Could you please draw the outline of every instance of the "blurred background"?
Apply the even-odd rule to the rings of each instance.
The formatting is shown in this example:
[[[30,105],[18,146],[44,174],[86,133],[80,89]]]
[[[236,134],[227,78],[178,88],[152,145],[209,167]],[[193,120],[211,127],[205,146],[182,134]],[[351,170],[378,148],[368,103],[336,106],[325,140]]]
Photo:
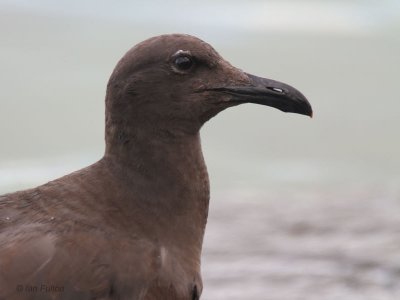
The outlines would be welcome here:
[[[212,45],[228,61],[249,73],[286,82],[301,90],[309,98],[314,110],[313,119],[256,105],[244,105],[227,110],[206,124],[202,130],[203,150],[210,174],[211,190],[210,216],[205,239],[202,268],[204,285],[203,299],[264,299],[268,300],[327,299],[400,299],[400,92],[400,4],[399,0],[295,1],[182,1],[145,1],[0,0],[0,194],[33,187],[90,164],[101,158],[104,150],[104,100],[106,83],[117,61],[133,45],[151,36],[168,33],[188,33],[199,37]]]

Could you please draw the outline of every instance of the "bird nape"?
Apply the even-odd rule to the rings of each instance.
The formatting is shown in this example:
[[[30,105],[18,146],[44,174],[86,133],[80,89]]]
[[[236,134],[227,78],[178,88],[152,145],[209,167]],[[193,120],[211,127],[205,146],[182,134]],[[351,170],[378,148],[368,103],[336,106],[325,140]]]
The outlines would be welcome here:
[[[92,299],[146,300],[155,299],[199,299],[203,288],[200,272],[200,259],[209,203],[209,180],[201,149],[199,131],[205,122],[226,108],[244,103],[255,103],[270,106],[283,111],[313,116],[311,106],[301,93],[287,84],[250,75],[234,67],[225,60],[208,44],[195,37],[181,34],[174,34],[153,37],[133,47],[117,64],[108,83],[106,95],[106,126],[105,130],[106,148],[104,156],[96,163],[78,171],[35,188],[0,196],[0,299],[14,300],[41,299],[87,300]]]

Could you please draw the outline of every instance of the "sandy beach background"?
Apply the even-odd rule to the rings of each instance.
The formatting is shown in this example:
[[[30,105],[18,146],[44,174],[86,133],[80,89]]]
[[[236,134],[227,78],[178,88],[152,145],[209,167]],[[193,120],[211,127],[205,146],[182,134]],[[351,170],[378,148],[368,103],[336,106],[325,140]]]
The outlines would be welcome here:
[[[46,1],[0,0],[0,194],[35,186],[97,161],[103,153],[104,99],[106,82],[116,62],[130,47],[148,37],[164,33],[181,32],[196,35],[213,45],[219,53],[234,65],[250,73],[286,82],[300,89],[313,105],[315,117],[311,119],[256,105],[245,105],[227,110],[205,125],[202,131],[203,150],[209,169],[212,190],[209,222],[206,234],[202,267],[205,288],[202,299],[211,300],[218,299],[308,300],[317,299],[400,299],[400,97],[398,92],[400,75],[400,5],[398,1],[204,1],[195,4],[177,0],[140,2],[134,1]]]

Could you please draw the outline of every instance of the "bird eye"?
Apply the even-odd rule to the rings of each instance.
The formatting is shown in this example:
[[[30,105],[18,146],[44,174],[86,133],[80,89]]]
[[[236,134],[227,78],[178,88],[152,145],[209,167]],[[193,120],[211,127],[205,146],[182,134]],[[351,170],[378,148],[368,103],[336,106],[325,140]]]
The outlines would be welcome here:
[[[177,73],[183,74],[187,73],[192,70],[196,62],[196,61],[192,55],[189,50],[179,50],[174,54],[172,56],[170,62],[172,69]]]
[[[193,65],[193,60],[190,56],[184,55],[183,55],[175,58],[174,63],[175,67],[180,71],[188,71]]]

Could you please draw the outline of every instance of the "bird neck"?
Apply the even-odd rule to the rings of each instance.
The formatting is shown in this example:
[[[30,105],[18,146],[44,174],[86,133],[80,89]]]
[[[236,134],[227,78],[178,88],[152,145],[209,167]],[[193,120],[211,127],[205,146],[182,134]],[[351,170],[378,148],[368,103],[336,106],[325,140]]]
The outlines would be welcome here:
[[[199,133],[194,135],[188,135],[179,139],[162,139],[149,135],[140,139],[132,140],[128,143],[108,144],[104,160],[108,163],[109,169],[113,169],[119,178],[118,182],[123,182],[132,196],[121,200],[131,202],[126,207],[128,208],[134,206],[134,212],[143,208],[149,222],[160,224],[160,230],[165,238],[174,240],[173,236],[179,235],[185,237],[182,241],[190,241],[196,252],[200,252],[208,213],[209,195],[209,180],[201,149],[200,137]]]
[[[139,128],[130,130],[121,130],[111,134],[106,134],[106,145],[105,158],[118,164],[122,164],[125,169],[145,175],[151,175],[155,171],[159,172],[163,168],[169,172],[182,168],[188,169],[186,165],[195,165],[201,169],[205,167],[204,161],[201,149],[200,135],[198,131],[194,133],[181,133],[174,135],[167,131],[161,131],[154,128],[141,129]],[[155,173],[158,177],[161,174]]]
[[[208,175],[201,148],[200,133],[171,137],[162,137],[150,133],[152,131],[146,130],[147,134],[136,133],[135,135],[124,136],[122,139],[114,140],[106,145],[106,150],[104,158],[110,167],[116,170],[115,174],[123,174],[123,181],[127,182],[128,186],[134,186],[140,182],[152,183],[140,189],[158,189],[158,194],[163,196],[159,199],[154,199],[154,203],[161,201],[168,202],[171,207],[175,205],[184,209],[191,205],[190,201],[199,202],[208,201],[209,193],[209,186]],[[207,205],[204,209],[208,209]],[[183,206],[181,202],[185,203]]]

